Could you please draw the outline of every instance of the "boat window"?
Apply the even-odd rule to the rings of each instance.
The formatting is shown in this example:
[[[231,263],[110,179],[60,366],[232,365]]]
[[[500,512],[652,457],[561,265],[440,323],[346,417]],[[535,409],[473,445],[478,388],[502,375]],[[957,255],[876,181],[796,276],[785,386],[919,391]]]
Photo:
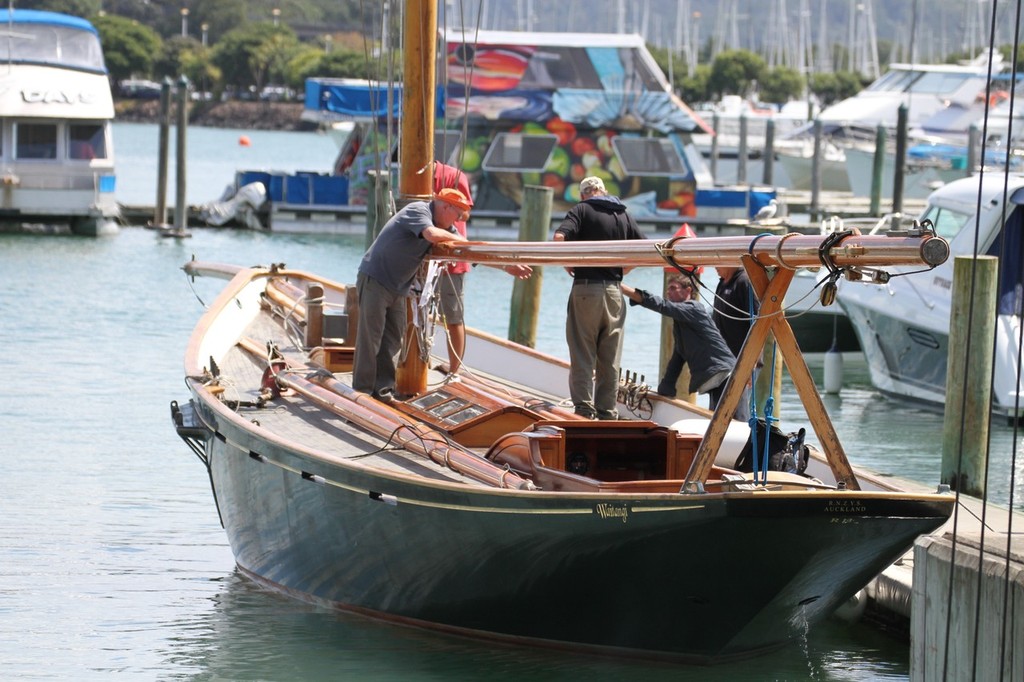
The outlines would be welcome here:
[[[577,47],[546,46],[532,54],[517,87],[525,89],[558,89],[562,88],[581,89],[602,89],[601,81],[585,48]]]
[[[921,74],[916,72],[903,70],[892,70],[869,85],[865,91],[880,92],[903,92]]]
[[[89,160],[97,158],[106,158],[104,127],[100,124],[71,124],[69,128],[69,149],[68,154],[71,159]]]
[[[558,139],[555,135],[529,135],[514,133],[500,133],[495,137],[486,154],[482,166],[485,171],[542,171],[546,166]]]
[[[612,139],[612,144],[627,175],[686,175],[688,171],[675,146],[669,138],[649,138],[625,137],[620,135]]]
[[[912,93],[931,94],[941,95],[953,93],[969,79],[974,76],[964,73],[926,72],[910,86],[907,91]]]
[[[86,30],[45,24],[20,23],[0,33],[0,54],[5,62],[52,64],[106,73],[102,51],[98,35]]]
[[[16,158],[23,159],[55,159],[57,155],[57,126],[53,124],[18,123],[15,127],[15,150]]]
[[[961,230],[970,218],[970,215],[949,209],[936,206],[931,206],[923,217],[931,220],[935,226],[936,234],[948,240],[953,239]]]

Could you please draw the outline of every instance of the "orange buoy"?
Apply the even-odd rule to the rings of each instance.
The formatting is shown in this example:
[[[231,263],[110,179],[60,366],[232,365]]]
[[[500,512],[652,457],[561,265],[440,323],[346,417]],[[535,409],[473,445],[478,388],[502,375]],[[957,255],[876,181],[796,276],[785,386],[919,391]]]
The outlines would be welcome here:
[[[249,137],[245,135],[239,137],[238,143],[240,146],[247,147],[251,146],[251,141]]]

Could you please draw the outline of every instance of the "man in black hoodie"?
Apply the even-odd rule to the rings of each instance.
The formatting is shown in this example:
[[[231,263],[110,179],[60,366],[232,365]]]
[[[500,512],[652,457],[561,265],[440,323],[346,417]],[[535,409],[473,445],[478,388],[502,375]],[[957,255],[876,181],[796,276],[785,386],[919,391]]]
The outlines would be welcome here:
[[[616,401],[623,332],[626,309],[619,286],[624,272],[623,268],[578,267],[568,269],[574,280],[567,307],[566,335],[570,359],[570,394],[576,413],[590,418],[617,419]],[[603,180],[591,175],[580,182],[581,201],[569,211],[553,236],[554,241],[587,241],[645,239],[623,203],[616,197],[608,195]]]

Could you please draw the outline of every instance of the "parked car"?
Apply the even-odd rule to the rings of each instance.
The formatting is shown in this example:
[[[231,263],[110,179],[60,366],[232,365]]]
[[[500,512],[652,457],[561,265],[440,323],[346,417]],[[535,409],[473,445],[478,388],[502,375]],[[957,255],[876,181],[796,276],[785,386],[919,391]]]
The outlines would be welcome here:
[[[275,85],[266,85],[261,91],[259,97],[260,101],[288,101],[294,99],[296,94],[294,90],[285,86]]]
[[[161,84],[153,81],[138,79],[126,79],[119,82],[119,90],[122,97],[134,99],[159,99],[161,92]]]

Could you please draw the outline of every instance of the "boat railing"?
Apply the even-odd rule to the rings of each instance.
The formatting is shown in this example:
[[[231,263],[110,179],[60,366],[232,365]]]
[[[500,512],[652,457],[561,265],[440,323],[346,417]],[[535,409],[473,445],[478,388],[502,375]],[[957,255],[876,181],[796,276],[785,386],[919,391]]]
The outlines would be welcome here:
[[[26,190],[71,190],[90,191],[96,193],[113,191],[105,188],[113,176],[113,169],[105,170],[90,169],[81,171],[70,169],[66,166],[60,166],[47,172],[37,171],[24,172],[20,170],[14,171],[8,171],[0,174],[0,188],[9,187]]]

